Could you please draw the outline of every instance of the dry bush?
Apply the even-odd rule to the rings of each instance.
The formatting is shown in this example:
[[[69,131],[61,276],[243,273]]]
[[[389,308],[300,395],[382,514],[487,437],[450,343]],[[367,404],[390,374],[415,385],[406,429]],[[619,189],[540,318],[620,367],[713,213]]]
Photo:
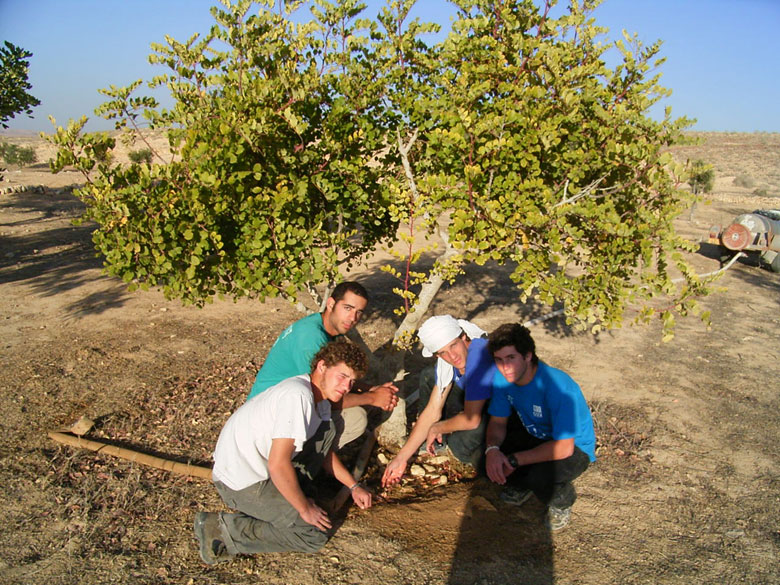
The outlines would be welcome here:
[[[746,188],[752,188],[755,186],[755,182],[750,176],[744,175],[738,175],[733,182],[735,186]]]

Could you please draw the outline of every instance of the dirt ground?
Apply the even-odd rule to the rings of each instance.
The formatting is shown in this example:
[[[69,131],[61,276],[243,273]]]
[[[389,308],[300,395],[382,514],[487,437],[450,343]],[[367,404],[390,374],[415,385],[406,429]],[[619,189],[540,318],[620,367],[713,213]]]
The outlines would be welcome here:
[[[166,457],[207,465],[221,425],[244,398],[263,358],[280,329],[300,316],[287,302],[216,302],[201,310],[165,300],[159,292],[127,292],[122,283],[103,275],[90,243],[90,225],[72,225],[82,208],[65,187],[80,183],[77,174],[50,175],[42,163],[22,171],[10,169],[0,187],[0,433],[5,438],[0,449],[0,583],[90,584],[113,583],[425,584],[499,584],[780,583],[780,399],[780,276],[749,262],[737,262],[719,281],[722,291],[702,302],[712,313],[711,331],[693,318],[679,324],[673,341],[661,345],[659,327],[629,327],[596,336],[573,333],[558,319],[533,328],[540,358],[570,373],[579,382],[593,410],[597,427],[599,460],[576,483],[579,495],[569,527],[553,536],[544,529],[542,505],[533,500],[518,510],[499,501],[497,490],[484,480],[453,482],[441,487],[393,492],[367,512],[348,507],[339,514],[335,536],[319,554],[268,554],[207,568],[199,559],[191,527],[195,511],[222,507],[211,484],[54,443],[46,434],[86,415],[97,421],[89,436]],[[710,225],[759,207],[780,207],[780,134],[706,134],[703,145],[678,150],[676,154],[715,163],[718,181],[710,203],[679,219],[677,228],[696,242],[705,239]],[[468,317],[489,331],[501,323],[538,317],[545,309],[515,301],[503,267],[478,268],[439,295],[432,310]],[[389,338],[396,320],[387,276],[378,269],[381,255],[352,274],[373,292],[373,303],[358,329],[372,348]],[[705,244],[691,260],[701,274],[719,269],[717,251]],[[733,185],[738,175],[751,176],[761,194]],[[7,140],[36,144],[42,162],[51,153],[33,137],[12,137]],[[376,459],[369,466],[369,484],[376,488]]]

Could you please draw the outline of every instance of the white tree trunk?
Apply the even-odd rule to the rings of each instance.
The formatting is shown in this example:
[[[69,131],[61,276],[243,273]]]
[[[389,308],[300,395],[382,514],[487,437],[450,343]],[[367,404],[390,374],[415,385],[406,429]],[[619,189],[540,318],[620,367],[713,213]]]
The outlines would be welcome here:
[[[391,373],[399,388],[399,402],[389,417],[377,430],[378,441],[384,446],[400,446],[405,442],[407,434],[406,403],[405,397],[414,390],[403,387],[403,379],[406,374],[404,367],[404,352],[397,350],[396,343],[418,329],[432,302],[444,282],[444,278],[436,271],[436,266],[444,265],[458,253],[450,245],[446,228],[440,225],[439,234],[445,245],[444,252],[437,259],[427,281],[422,286],[413,310],[407,314],[395,332],[392,346],[382,360],[381,371]],[[397,145],[409,186],[414,198],[419,197],[413,171],[409,160],[408,155],[419,134],[416,129],[405,144],[399,132],[397,136]]]
[[[431,303],[440,289],[444,282],[443,277],[433,271],[422,287],[417,298],[417,303],[413,311],[407,314],[398,328],[394,336],[394,343],[408,334],[416,331],[426,315]],[[378,429],[377,437],[379,442],[384,446],[400,446],[405,442],[407,434],[406,403],[405,396],[409,395],[415,389],[401,388],[398,404],[389,417]],[[389,354],[382,362],[383,371],[393,372],[399,386],[406,373],[404,369],[404,353],[397,350],[391,349]],[[436,262],[445,262],[457,253],[448,244],[444,253],[438,258]]]

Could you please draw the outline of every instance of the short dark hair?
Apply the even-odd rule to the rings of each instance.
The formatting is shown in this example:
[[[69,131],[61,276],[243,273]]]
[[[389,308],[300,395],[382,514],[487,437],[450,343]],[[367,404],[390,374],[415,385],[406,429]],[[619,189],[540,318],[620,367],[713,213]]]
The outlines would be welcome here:
[[[317,353],[314,357],[311,363],[311,372],[315,369],[317,364],[322,360],[328,368],[329,367],[342,363],[354,371],[356,379],[364,376],[368,367],[368,360],[363,350],[346,338],[340,337],[324,345]]]
[[[532,353],[532,362],[534,365],[538,364],[538,357],[535,352],[535,343],[528,328],[521,324],[516,324],[508,323],[500,326],[489,335],[488,342],[488,348],[492,356],[501,349],[508,346],[513,346],[519,354],[524,355],[528,353]]]
[[[329,297],[333,298],[336,303],[343,299],[347,292],[351,292],[354,294],[363,298],[367,301],[369,300],[368,292],[363,285],[355,281],[345,281],[340,283],[335,287]]]

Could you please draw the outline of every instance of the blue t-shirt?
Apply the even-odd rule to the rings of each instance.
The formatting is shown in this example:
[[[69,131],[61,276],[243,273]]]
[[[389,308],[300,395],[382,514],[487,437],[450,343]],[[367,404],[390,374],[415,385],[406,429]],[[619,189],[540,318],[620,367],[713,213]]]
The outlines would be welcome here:
[[[320,349],[327,343],[333,339],[325,330],[321,313],[313,313],[295,322],[282,332],[276,340],[257,375],[247,400],[262,392],[268,388],[288,378],[299,375],[311,373],[311,361]]]
[[[488,349],[488,341],[482,337],[471,340],[468,348],[466,362],[463,375],[460,374],[456,368],[452,366],[454,376],[453,381],[464,390],[465,395],[464,400],[471,401],[490,399],[493,389],[493,382],[496,371],[495,363]],[[437,385],[440,382],[437,376]]]
[[[516,410],[526,429],[532,436],[545,440],[560,440],[574,438],[575,445],[587,454],[591,461],[595,461],[595,435],[591,413],[579,386],[569,375],[540,361],[534,377],[528,384],[521,386],[508,382],[497,368],[493,380],[493,394],[488,411],[491,416],[508,417],[512,409]]]

